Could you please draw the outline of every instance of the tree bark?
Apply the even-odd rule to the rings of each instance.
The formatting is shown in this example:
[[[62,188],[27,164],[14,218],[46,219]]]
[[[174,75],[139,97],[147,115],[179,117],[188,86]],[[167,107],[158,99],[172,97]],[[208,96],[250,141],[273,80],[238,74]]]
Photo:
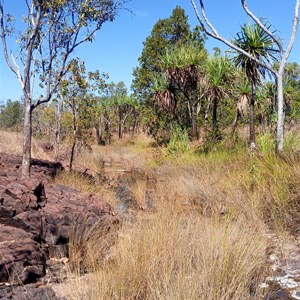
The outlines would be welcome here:
[[[105,144],[109,145],[110,143],[111,136],[110,127],[110,123],[109,116],[107,112],[106,111],[104,115],[105,119]]]
[[[57,104],[57,120],[55,136],[56,136],[55,143],[55,161],[58,162],[59,160],[60,143],[61,137],[61,123],[62,105],[62,101],[58,101]]]
[[[238,109],[237,108],[235,118],[232,124],[232,127],[231,136],[234,137],[236,130],[238,121],[240,117],[240,114]]]
[[[212,128],[213,138],[217,138],[217,133],[218,129],[217,122],[217,111],[218,103],[216,98],[214,98],[213,102],[212,119]]]
[[[100,127],[101,125],[99,120],[99,123],[95,125],[96,135],[97,143],[98,145],[102,145],[103,144],[102,135],[102,129]]]
[[[256,91],[256,87],[254,82],[253,79],[251,85],[252,89],[250,103],[249,120],[249,124],[250,142],[250,148],[256,148],[255,128],[255,103]]]
[[[192,117],[192,121],[191,119],[192,127],[192,140],[194,141],[198,139],[198,131],[197,120],[197,116],[193,110]]]
[[[191,130],[191,136],[193,141],[197,140],[198,138],[197,113],[195,107],[192,102],[192,101],[189,100],[188,103],[188,107],[190,120]]]
[[[118,123],[118,135],[119,139],[122,139],[123,135],[122,120],[123,115],[120,106],[118,109],[119,120]]]
[[[76,112],[74,108],[72,108],[73,116],[73,142],[71,150],[69,166],[69,171],[72,171],[74,158],[75,154],[75,150],[77,138],[77,131],[76,116]]]
[[[281,74],[280,73],[276,75],[277,81],[277,89],[278,107],[278,111],[277,130],[277,149],[279,152],[283,151],[284,139],[284,121],[285,115],[284,108],[283,89],[283,79]]]
[[[23,146],[22,167],[22,175],[26,177],[30,176],[31,164],[31,154],[32,134],[32,113],[31,102],[28,96],[26,100],[25,98],[25,109],[24,118],[23,139]]]
[[[206,141],[208,128],[208,119],[210,108],[211,103],[211,99],[209,96],[208,101],[205,112],[204,123],[204,132],[203,136],[205,142]]]

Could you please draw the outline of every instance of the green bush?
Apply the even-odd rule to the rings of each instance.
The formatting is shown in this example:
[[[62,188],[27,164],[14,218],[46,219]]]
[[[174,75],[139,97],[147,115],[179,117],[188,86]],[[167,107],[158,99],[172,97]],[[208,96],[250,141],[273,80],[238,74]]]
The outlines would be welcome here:
[[[274,153],[274,152],[276,148],[276,142],[273,134],[267,133],[265,134],[263,134],[257,137],[257,145],[260,152],[265,155],[269,154]]]
[[[189,151],[190,149],[189,142],[189,138],[187,130],[183,130],[178,127],[175,127],[172,132],[171,139],[166,148],[167,154],[167,155],[174,156],[180,155],[185,153]]]

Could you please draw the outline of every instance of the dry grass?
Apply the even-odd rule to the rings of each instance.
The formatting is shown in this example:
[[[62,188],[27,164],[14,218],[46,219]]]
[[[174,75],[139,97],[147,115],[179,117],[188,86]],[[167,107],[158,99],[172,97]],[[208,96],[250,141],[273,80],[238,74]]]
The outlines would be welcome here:
[[[256,292],[257,283],[263,274],[260,272],[265,258],[266,238],[259,227],[249,230],[247,224],[241,220],[233,224],[223,221],[210,220],[202,217],[198,214],[191,215],[172,211],[158,213],[152,220],[142,221],[132,228],[123,231],[112,260],[100,266],[98,271],[86,280],[78,282],[74,299],[221,299],[250,299],[250,291]]]
[[[96,184],[95,181],[88,177],[83,174],[76,172],[67,172],[61,171],[63,172],[58,173],[54,179],[54,183],[56,183],[64,185],[69,186],[78,190],[85,193],[93,193],[106,201],[114,207],[116,206],[117,201],[116,196],[113,190],[108,189],[103,186]]]
[[[221,150],[205,155],[198,155],[191,152],[176,159],[163,157],[158,160],[149,143],[126,141],[105,147],[94,147],[92,153],[77,157],[77,163],[81,160],[82,166],[101,172],[103,160],[108,157],[112,161],[126,161],[130,169],[143,168],[148,176],[133,176],[128,182],[128,188],[144,211],[137,212],[135,221],[125,222],[119,231],[116,243],[109,251],[99,241],[98,231],[80,238],[80,242],[88,249],[84,264],[92,274],[84,277],[78,277],[70,284],[71,292],[67,294],[69,299],[205,299],[213,300],[238,299],[262,299],[261,291],[258,287],[265,277],[266,265],[266,250],[268,243],[268,233],[271,228],[284,239],[292,221],[296,221],[295,215],[299,205],[297,199],[299,194],[300,162],[293,154],[279,159],[272,151],[266,140],[263,153],[256,155],[243,150],[231,151]],[[85,191],[105,194],[105,189],[77,175],[64,173],[56,179],[61,183],[67,184]],[[146,194],[150,190],[155,209],[147,210]],[[76,246],[73,250],[74,257],[81,257],[80,250],[76,251]],[[116,203],[115,196],[110,189],[110,201]],[[298,144],[291,138],[293,147]]]
[[[138,212],[135,222],[125,222],[120,230],[118,239],[114,247],[110,249],[110,255],[103,259],[97,258],[97,253],[103,256],[102,251],[93,251],[86,264],[93,273],[85,278],[78,277],[72,285],[72,293],[67,294],[70,299],[219,299],[261,299],[259,283],[263,281],[266,268],[266,249],[268,242],[268,233],[270,226],[282,235],[289,226],[290,218],[295,210],[291,204],[292,195],[295,190],[290,186],[297,186],[297,178],[300,178],[300,162],[293,157],[281,159],[271,153],[260,155],[253,155],[245,151],[227,152],[223,150],[206,155],[188,154],[191,159],[184,156],[179,159],[157,159],[155,164],[149,162],[149,156],[153,161],[152,148],[144,146],[139,160],[135,155],[140,151],[133,148],[136,145],[126,144],[120,148],[120,144],[116,146],[94,148],[91,161],[101,161],[106,154],[116,160],[126,157],[135,169],[135,163],[149,172],[154,179],[150,184],[145,177],[130,178],[128,186],[138,203],[146,209]],[[147,210],[145,195],[151,189],[155,210]],[[99,240],[93,238],[85,241],[94,249]]]
[[[17,155],[22,155],[22,151],[23,137],[22,133],[11,131],[0,130],[0,152],[9,153]],[[43,159],[47,160],[51,160],[54,158],[47,153],[42,149],[41,142],[36,140],[34,137],[32,140],[32,157],[35,158]]]
[[[300,162],[297,156],[299,152],[299,136],[291,135],[287,140],[286,156],[278,157],[273,151],[273,141],[268,137],[259,138],[261,153],[252,154],[243,148],[235,150],[217,149],[208,154],[196,154],[195,150],[184,154],[177,158],[158,154],[160,151],[151,147],[151,140],[144,138],[137,140],[125,139],[108,146],[94,146],[91,152],[83,152],[76,157],[75,168],[90,169],[96,174],[104,171],[104,163],[120,166],[128,171],[140,169],[146,172],[145,177],[133,172],[131,178],[127,178],[128,188],[143,210],[137,211],[135,220],[124,221],[119,231],[108,234],[104,227],[99,226],[83,232],[75,232],[70,243],[71,261],[75,270],[84,269],[93,272],[88,276],[78,277],[68,285],[71,291],[66,295],[70,299],[203,299],[213,300],[262,299],[258,285],[263,280],[266,268],[266,251],[270,229],[283,238],[298,228],[300,223],[299,210]],[[105,199],[114,206],[118,201],[115,192],[104,185],[95,184],[95,181],[78,173],[62,173],[55,178],[56,182],[71,186],[85,192],[92,192]],[[20,136],[7,133],[0,133],[0,150],[17,154],[21,149]],[[147,209],[147,194],[150,190],[154,209]]]
[[[75,168],[87,168],[95,172],[102,172],[103,162],[108,160],[113,163],[117,163],[125,165],[129,171],[134,167],[136,168],[143,167],[153,160],[154,152],[153,148],[150,152],[150,145],[154,141],[146,136],[140,136],[139,138],[133,139],[129,137],[118,140],[111,145],[103,146],[94,145],[91,152],[85,151],[79,153],[75,160]]]

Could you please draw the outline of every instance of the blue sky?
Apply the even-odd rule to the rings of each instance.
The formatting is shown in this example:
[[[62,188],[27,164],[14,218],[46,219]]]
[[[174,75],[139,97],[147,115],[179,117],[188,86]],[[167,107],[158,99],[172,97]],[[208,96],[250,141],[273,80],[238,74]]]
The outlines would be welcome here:
[[[92,43],[82,45],[81,48],[76,51],[75,55],[85,61],[88,70],[91,71],[98,69],[109,74],[110,80],[115,82],[124,81],[129,88],[131,83],[133,68],[138,65],[138,60],[143,48],[143,41],[149,36],[154,25],[159,19],[166,18],[170,16],[173,9],[178,5],[184,9],[189,17],[189,22],[192,28],[198,24],[194,11],[189,0],[133,0],[127,4],[128,8],[132,10],[133,14],[126,11],[120,11],[119,15],[114,22],[105,24],[101,31],[97,33],[96,40]],[[241,6],[240,0],[204,0],[208,17],[220,33],[227,38],[233,37],[240,29],[240,25],[245,23],[248,19]],[[274,26],[279,31],[279,35],[285,43],[288,43],[290,37],[295,1],[291,0],[287,1],[277,0],[248,0],[248,5],[251,10],[255,12],[257,16],[267,18]],[[9,99],[20,99],[22,92],[18,81],[6,65],[4,61],[2,49],[0,51],[0,102]],[[22,6],[15,5],[26,0],[5,0],[5,11],[14,15],[18,15],[22,14]],[[290,60],[300,63],[300,28]],[[228,48],[216,40],[210,39],[206,42],[206,47],[210,50],[215,47],[220,47],[223,51]],[[197,4],[200,1],[195,0]]]

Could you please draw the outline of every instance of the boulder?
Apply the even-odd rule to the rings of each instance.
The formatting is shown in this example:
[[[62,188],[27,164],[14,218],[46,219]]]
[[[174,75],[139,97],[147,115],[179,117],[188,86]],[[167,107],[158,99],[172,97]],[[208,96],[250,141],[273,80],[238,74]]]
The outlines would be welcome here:
[[[20,157],[0,153],[0,163],[1,167],[0,178],[0,283],[9,282],[9,283],[26,285],[37,281],[46,274],[47,262],[50,258],[68,257],[68,244],[71,232],[78,228],[84,228],[103,223],[107,228],[119,220],[108,203],[91,194],[85,194],[69,187],[49,183],[49,179],[61,165],[45,161],[33,160],[32,177],[24,179],[19,177],[21,161]],[[27,299],[35,299],[33,295]]]
[[[45,275],[45,257],[41,248],[41,244],[40,244],[34,240],[34,236],[30,232],[26,232],[23,228],[19,228],[14,226],[2,225],[0,229],[0,282],[8,282],[16,284],[24,284],[36,282],[40,278]],[[17,226],[19,224],[12,224]]]
[[[14,286],[10,285],[6,286],[0,286],[0,300],[29,300],[27,299],[34,300],[66,300],[65,298],[57,297],[51,287],[39,287],[34,285],[18,286]]]

